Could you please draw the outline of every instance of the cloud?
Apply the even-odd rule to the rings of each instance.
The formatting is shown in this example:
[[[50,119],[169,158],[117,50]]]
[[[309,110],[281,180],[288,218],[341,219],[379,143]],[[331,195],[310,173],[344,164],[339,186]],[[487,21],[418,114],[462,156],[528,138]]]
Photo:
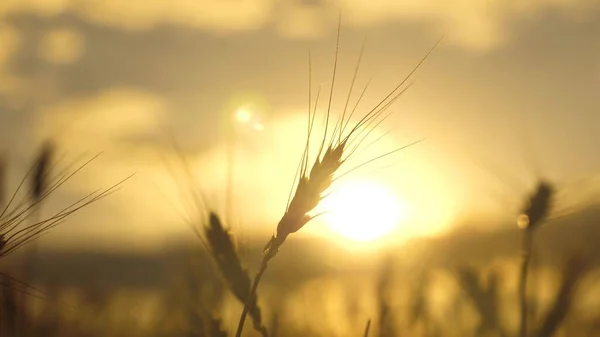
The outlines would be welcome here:
[[[326,5],[319,1],[231,0],[181,0],[176,2],[164,0],[132,0],[124,2],[119,0],[84,0],[80,1],[58,0],[5,0],[0,5],[0,16],[16,13],[31,13],[46,16],[67,12],[73,13],[86,20],[99,24],[134,30],[148,29],[160,24],[180,24],[221,33],[229,33],[271,27],[284,36],[296,38],[314,38],[334,31],[339,9],[342,9],[345,21],[354,26],[371,26],[402,21],[410,21],[426,25],[437,34],[445,34],[449,40],[467,47],[486,50],[502,44],[509,36],[513,20],[527,20],[544,11],[554,11],[564,16],[586,16],[594,12],[591,6],[597,6],[599,1],[581,0],[533,0],[529,1],[509,0],[458,0],[450,2],[442,2],[431,0],[377,0],[365,1],[361,0],[337,1]]]
[[[16,79],[8,75],[8,62],[19,46],[20,40],[18,33],[13,27],[0,23],[0,46],[2,46],[0,49],[0,94],[10,92],[16,86]]]
[[[47,137],[57,138],[59,141],[68,142],[71,149],[75,145],[79,148],[85,148],[110,145],[123,138],[155,132],[157,128],[157,114],[164,110],[165,103],[161,98],[152,94],[137,90],[125,88],[111,88],[91,97],[83,97],[65,100],[47,108],[43,108],[40,112],[42,122],[37,126],[37,133],[41,140]]]
[[[69,184],[61,190],[73,194],[86,194],[100,187],[106,188],[137,172],[138,177],[127,182],[123,190],[103,202],[113,209],[110,214],[102,214],[99,222],[115,223],[117,227],[128,221],[145,225],[153,220],[155,224],[164,218],[162,210],[157,208],[153,213],[136,211],[151,204],[156,205],[160,196],[148,185],[147,172],[166,170],[162,165],[155,149],[141,146],[124,146],[123,139],[155,135],[159,130],[159,116],[166,108],[166,103],[161,97],[145,91],[122,87],[117,87],[102,91],[95,95],[84,96],[74,99],[66,99],[46,108],[37,111],[39,123],[35,127],[36,144],[45,139],[50,138],[56,142],[58,150],[57,160],[62,160],[58,166],[62,167],[76,160],[78,165],[102,151],[102,155],[71,179]],[[139,229],[139,226],[133,226],[131,230]]]
[[[346,6],[349,18],[356,25],[371,25],[402,20],[425,22],[435,28],[437,32],[443,34],[452,42],[471,48],[485,50],[501,45],[510,35],[512,22],[534,18],[536,14],[548,11],[554,11],[564,16],[578,15],[585,12],[587,8],[598,2],[581,0],[536,0],[532,1],[502,0],[479,1],[475,0],[458,0],[450,2],[441,2],[433,0],[407,0],[403,1],[387,0],[381,0],[368,2],[353,0]]]
[[[62,65],[72,63],[80,57],[83,51],[84,39],[82,35],[75,30],[66,27],[62,28],[56,28],[44,33],[39,48],[39,52],[42,58],[49,62]]]

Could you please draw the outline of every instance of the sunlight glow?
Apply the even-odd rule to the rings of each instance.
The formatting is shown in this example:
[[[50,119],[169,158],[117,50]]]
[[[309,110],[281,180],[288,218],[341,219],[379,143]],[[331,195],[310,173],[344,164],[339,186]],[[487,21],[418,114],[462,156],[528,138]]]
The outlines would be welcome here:
[[[252,119],[252,112],[247,109],[242,108],[238,108],[235,113],[235,117],[236,121],[242,124],[249,123]]]
[[[333,193],[322,201],[322,206],[326,212],[323,216],[329,227],[342,236],[357,241],[370,241],[390,233],[406,217],[407,211],[406,205],[401,202],[393,192],[384,186],[373,182],[353,182],[335,189]]]

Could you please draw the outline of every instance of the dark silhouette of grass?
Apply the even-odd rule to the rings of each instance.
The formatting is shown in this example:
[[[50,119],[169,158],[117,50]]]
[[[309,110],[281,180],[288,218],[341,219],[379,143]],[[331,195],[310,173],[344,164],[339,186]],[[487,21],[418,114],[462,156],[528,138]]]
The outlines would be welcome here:
[[[540,181],[534,194],[526,200],[526,204],[518,218],[517,222],[519,227],[523,229],[522,244],[522,258],[519,283],[520,321],[520,337],[526,337],[528,333],[528,327],[527,320],[528,316],[527,301],[527,282],[532,250],[532,245],[535,233],[549,212],[554,189],[550,184],[544,181]]]

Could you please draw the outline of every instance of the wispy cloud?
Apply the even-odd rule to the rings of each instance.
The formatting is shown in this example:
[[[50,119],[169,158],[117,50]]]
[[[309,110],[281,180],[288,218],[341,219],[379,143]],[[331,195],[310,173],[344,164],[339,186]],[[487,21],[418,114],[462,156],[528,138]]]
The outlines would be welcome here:
[[[42,110],[38,127],[38,134],[41,138],[52,137],[69,143],[70,147],[88,148],[100,145],[104,147],[117,140],[146,133],[153,133],[157,131],[158,114],[165,108],[165,102],[156,96],[139,90],[124,88],[112,88],[91,97],[85,97],[63,101]]]
[[[65,27],[53,29],[45,33],[41,40],[38,52],[45,61],[59,65],[69,64],[75,62],[80,56],[83,51],[84,45],[84,39],[82,35],[75,30]]]
[[[0,80],[0,94],[9,92],[15,88],[15,79],[8,75],[7,63],[19,46],[20,41],[17,30],[7,25],[0,24],[0,46],[3,46],[0,49]]]
[[[68,12],[98,24],[135,30],[148,29],[161,24],[179,24],[220,33],[229,33],[270,27],[287,36],[298,38],[313,38],[332,31],[340,8],[349,24],[359,26],[371,26],[402,21],[410,21],[425,24],[438,34],[445,34],[450,40],[470,48],[489,49],[499,45],[508,38],[513,20],[527,20],[546,11],[554,11],[563,15],[588,15],[593,7],[599,5],[597,0],[534,0],[530,1],[504,0],[479,1],[475,0],[460,0],[449,2],[442,2],[431,0],[378,0],[364,1],[360,0],[344,1],[337,0],[326,5],[320,0],[307,1],[239,0],[235,1],[211,0],[184,0],[175,2],[164,0],[133,0],[124,2],[119,0],[92,1],[48,0],[9,0],[0,5],[0,16],[24,12],[47,16]]]

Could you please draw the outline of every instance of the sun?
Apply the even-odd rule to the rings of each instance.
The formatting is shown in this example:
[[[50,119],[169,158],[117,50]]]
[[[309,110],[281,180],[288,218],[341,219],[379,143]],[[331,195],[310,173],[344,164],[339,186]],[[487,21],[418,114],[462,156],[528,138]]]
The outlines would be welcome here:
[[[355,241],[370,241],[381,237],[391,232],[405,217],[407,213],[406,205],[388,188],[380,184],[373,182],[362,181],[349,183],[334,189],[332,193],[321,202],[325,213],[322,217],[330,228],[342,236]]]

